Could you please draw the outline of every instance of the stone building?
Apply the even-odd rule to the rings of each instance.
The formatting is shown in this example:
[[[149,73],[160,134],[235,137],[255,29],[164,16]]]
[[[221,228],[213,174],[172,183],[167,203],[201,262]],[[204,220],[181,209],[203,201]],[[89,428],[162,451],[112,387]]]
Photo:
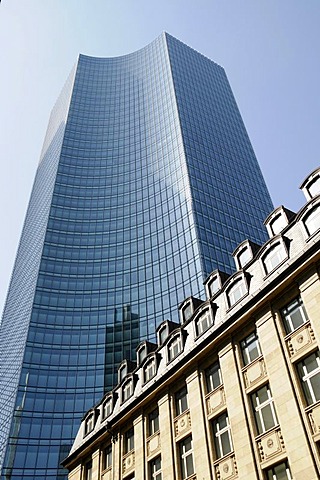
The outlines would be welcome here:
[[[237,272],[230,276],[218,270],[213,271],[205,282],[206,301],[189,296],[179,307],[180,325],[166,319],[157,329],[157,345],[144,340],[137,347],[136,365],[126,360],[118,368],[118,385],[85,415],[70,454],[63,464],[70,471],[68,480],[203,480],[260,479],[311,480],[319,478],[320,460],[319,448],[320,434],[320,325],[319,318],[320,296],[320,233],[320,168],[308,175],[301,187],[308,201],[297,214],[281,206],[273,211],[264,222],[270,238],[262,247],[246,239],[233,253]]]

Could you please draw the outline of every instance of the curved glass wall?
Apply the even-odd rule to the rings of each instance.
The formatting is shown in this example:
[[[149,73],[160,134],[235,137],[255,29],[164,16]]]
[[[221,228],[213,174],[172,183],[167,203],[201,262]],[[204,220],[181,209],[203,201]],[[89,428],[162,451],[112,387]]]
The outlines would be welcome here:
[[[106,59],[80,56],[77,67],[41,254],[35,282],[32,310],[28,317],[28,331],[23,360],[18,367],[21,373],[3,474],[5,479],[17,480],[23,478],[52,480],[65,478],[65,472],[59,469],[59,463],[67,454],[84,413],[114,384],[114,368],[124,358],[130,358],[140,339],[155,340],[155,328],[165,318],[177,319],[177,304],[189,295],[202,296],[202,281],[212,268],[233,269],[232,251],[244,237],[265,240],[262,223],[272,206],[234,101],[227,81],[221,68],[165,33],[144,49],[126,56]],[[256,174],[255,190],[261,186],[261,192],[252,194],[247,183],[234,185],[234,181],[248,176],[248,172]],[[207,73],[203,81],[211,84],[203,90],[193,70],[200,68]],[[227,151],[236,150],[227,161],[222,152],[227,137]],[[229,179],[220,180],[230,173],[230,164],[235,171]],[[207,110],[201,110],[212,96]],[[248,202],[248,207],[241,207],[241,201]],[[248,213],[254,217],[252,221],[245,218]],[[224,127],[230,115],[230,126]],[[257,195],[261,201],[256,208]],[[232,211],[236,206],[242,213]],[[208,220],[213,215],[213,226]]]

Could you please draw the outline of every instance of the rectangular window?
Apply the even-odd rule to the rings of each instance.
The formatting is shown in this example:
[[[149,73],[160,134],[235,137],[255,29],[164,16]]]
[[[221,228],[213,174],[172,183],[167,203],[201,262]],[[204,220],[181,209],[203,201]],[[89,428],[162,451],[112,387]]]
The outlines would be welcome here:
[[[85,464],[85,480],[92,480],[92,461],[91,460],[89,461]]]
[[[107,418],[112,412],[112,398],[110,397],[104,402],[103,407],[103,418]]]
[[[193,456],[192,437],[191,439],[191,436],[180,442],[179,447],[180,456],[181,476],[182,480],[184,480],[194,473]]]
[[[125,432],[124,439],[124,452],[125,454],[133,450],[134,448],[134,430],[135,429],[131,428]]]
[[[180,415],[181,414],[188,409],[187,391],[186,387],[185,387],[175,393],[175,402],[176,416]]]
[[[149,476],[150,480],[162,480],[161,467],[161,458],[160,456],[156,458],[149,463]]]
[[[229,453],[233,450],[231,436],[231,431],[229,422],[228,417],[226,413],[225,413],[214,419],[212,423],[213,427],[214,439],[216,454],[217,458],[220,458]]]
[[[253,393],[251,397],[256,421],[257,429],[259,434],[263,433],[272,428],[279,423],[278,422],[275,410],[273,399],[268,385],[261,388],[254,393]]]
[[[257,334],[254,332],[247,337],[240,343],[242,354],[244,365],[247,365],[257,358],[261,355],[261,351],[259,342]]]
[[[144,381],[145,383],[152,379],[155,376],[156,372],[156,364],[155,359],[151,359],[153,360],[148,361],[144,368]]]
[[[288,464],[288,462],[284,462],[275,466],[268,469],[267,468],[266,474],[267,480],[292,480],[292,478],[290,470]]]
[[[122,389],[123,398],[123,402],[124,401],[128,399],[132,396],[133,392],[133,384],[132,380],[129,380],[129,381],[125,383]]]
[[[299,327],[304,323],[308,321],[308,318],[304,306],[300,297],[299,297],[294,300],[291,303],[281,310],[282,317],[287,334],[291,333]]]
[[[104,449],[103,454],[103,470],[105,470],[111,467],[112,465],[112,447],[113,446],[109,445]]]
[[[320,399],[320,360],[319,351],[317,351],[305,358],[297,364],[298,373],[300,378],[308,406],[314,403]]]
[[[158,409],[154,409],[148,416],[148,433],[150,437],[152,435],[159,431],[159,413]]]
[[[212,391],[218,387],[222,384],[222,380],[220,366],[218,361],[211,366],[205,370],[206,381],[207,391],[208,393]]]
[[[178,356],[182,349],[182,344],[180,335],[176,337],[169,343],[168,348],[168,353],[169,361],[173,360],[174,358]]]
[[[197,336],[199,336],[207,330],[209,329],[209,328],[212,324],[213,323],[211,315],[209,309],[208,311],[201,315],[196,321],[196,330]]]

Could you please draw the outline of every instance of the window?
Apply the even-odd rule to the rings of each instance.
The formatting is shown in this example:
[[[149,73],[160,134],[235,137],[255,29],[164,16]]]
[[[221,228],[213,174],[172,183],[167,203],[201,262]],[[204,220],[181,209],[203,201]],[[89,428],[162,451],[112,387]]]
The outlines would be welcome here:
[[[163,345],[168,336],[168,328],[167,324],[164,324],[159,331],[159,340],[160,346]]]
[[[207,330],[213,323],[212,317],[209,310],[206,310],[201,316],[196,319],[196,332],[197,336],[199,336]]]
[[[103,454],[103,465],[102,467],[104,471],[112,466],[112,447],[113,446],[109,445],[104,449]]]
[[[317,176],[310,182],[307,188],[311,197],[312,198],[320,193],[320,177],[318,176]]]
[[[208,284],[208,288],[209,296],[211,297],[216,293],[219,291],[220,287],[220,283],[218,278],[216,275]]]
[[[297,364],[297,368],[304,392],[308,405],[314,403],[320,399],[320,363],[319,350],[305,358]]]
[[[287,222],[284,216],[285,215],[279,214],[270,222],[270,227],[273,234],[274,235],[276,235],[282,231],[283,229],[287,224]]]
[[[152,379],[156,374],[156,362],[155,358],[152,358],[152,359],[148,361],[144,367],[144,381],[145,383]]]
[[[304,222],[306,228],[309,235],[311,235],[317,231],[320,227],[320,205],[318,205],[313,209],[312,209],[310,213],[305,217]]]
[[[228,292],[229,305],[230,307],[232,306],[247,293],[247,289],[243,279],[239,279],[241,280],[236,281],[230,288]]]
[[[188,437],[182,441],[179,445],[180,457],[181,474],[182,480],[183,480],[187,478],[194,473],[193,456],[192,437]]]
[[[108,397],[103,404],[103,419],[107,418],[112,412],[113,403],[112,398],[113,397]]]
[[[160,480],[162,479],[161,468],[161,458],[160,456],[156,458],[149,463],[149,476],[150,480]]]
[[[183,318],[184,322],[185,322],[190,319],[193,313],[192,306],[190,302],[185,308],[184,306],[183,313]]]
[[[207,392],[211,392],[212,391],[222,384],[221,372],[219,362],[216,362],[210,367],[205,371],[206,380]]]
[[[187,389],[185,387],[175,393],[175,402],[176,416],[180,415],[181,414],[188,409]]]
[[[127,373],[127,367],[126,365],[122,365],[119,369],[118,373],[119,383],[124,379]]]
[[[254,410],[257,428],[259,434],[263,433],[272,428],[278,424],[272,396],[268,384],[255,392],[252,396],[252,402]]]
[[[138,351],[138,364],[141,365],[141,364],[146,357],[147,355],[147,350],[145,345],[142,345]]]
[[[290,470],[288,464],[288,462],[284,462],[277,465],[266,470],[266,476],[267,480],[292,480],[292,478]]]
[[[263,263],[267,274],[274,270],[287,256],[285,249],[282,243],[280,243],[273,246],[272,246],[268,252],[267,252],[263,258]]]
[[[169,361],[173,360],[176,357],[181,353],[182,349],[182,344],[181,337],[180,335],[176,335],[170,342],[168,345],[168,355]]]
[[[252,256],[250,251],[248,247],[245,247],[238,255],[238,260],[239,266],[241,269],[251,260]]]
[[[125,454],[133,450],[134,448],[134,430],[135,429],[131,428],[125,432],[124,439],[124,452]]]
[[[148,433],[150,437],[152,435],[159,431],[159,413],[158,409],[154,409],[148,416]]]
[[[254,332],[247,337],[240,343],[244,365],[247,365],[261,355],[261,351],[259,342],[257,334]]]
[[[122,390],[122,400],[123,402],[130,398],[133,394],[133,383],[132,379],[130,379],[123,385]]]
[[[225,413],[213,420],[214,441],[216,453],[217,458],[220,458],[229,453],[233,450],[231,436],[231,431],[227,413]]]
[[[85,424],[85,435],[92,431],[94,427],[94,415],[93,413],[86,419]]]
[[[302,301],[300,297],[298,297],[285,307],[281,310],[281,314],[287,334],[292,332],[302,325],[304,323],[308,321],[308,318],[304,307]]]
[[[85,464],[85,474],[84,476],[85,480],[92,480],[92,459]]]

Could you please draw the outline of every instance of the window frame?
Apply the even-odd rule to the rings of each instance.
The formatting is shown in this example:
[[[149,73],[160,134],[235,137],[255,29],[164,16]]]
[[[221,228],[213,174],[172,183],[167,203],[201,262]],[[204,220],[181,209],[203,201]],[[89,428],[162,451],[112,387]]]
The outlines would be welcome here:
[[[94,430],[95,421],[95,417],[94,412],[91,412],[87,417],[85,420],[84,436],[88,435],[88,434]]]
[[[270,388],[268,383],[261,387],[251,394],[251,400],[255,418],[258,435],[264,434],[266,432],[279,425],[275,408],[274,402]],[[265,421],[264,410],[269,408],[270,406],[270,410],[273,422],[273,425],[267,428],[266,429]],[[260,402],[260,400],[258,393],[261,392],[265,387],[267,391],[267,400]],[[259,403],[256,401],[254,401],[258,399]]]
[[[210,308],[206,308],[196,316],[195,322],[196,336],[199,337],[205,333],[214,323],[213,315],[211,313]],[[203,323],[206,323],[205,328],[203,328]],[[201,329],[199,329],[199,324],[201,324]]]
[[[181,480],[185,480],[189,477],[195,473],[194,465],[193,452],[193,447],[192,436],[188,436],[179,442],[179,454],[180,466]],[[191,455],[191,470],[193,471],[189,471],[189,468],[190,464],[188,464],[188,459]],[[187,442],[190,442],[190,448],[186,450]]]
[[[227,412],[224,412],[212,420],[212,426],[214,442],[216,455],[216,458],[219,459],[227,455],[233,451],[233,445],[231,433],[231,427],[229,422],[229,418]],[[228,439],[228,442],[230,450],[224,451],[224,446],[223,437]],[[219,424],[219,419],[221,424],[222,419],[226,420],[225,421],[226,425],[220,429]]]
[[[271,273],[288,258],[288,253],[283,242],[279,240],[279,241],[274,242],[268,246],[267,250],[266,250],[261,258],[263,265],[264,270],[266,275],[268,275]],[[273,265],[272,260],[276,258],[277,263]],[[282,252],[282,256],[278,254]]]
[[[152,480],[162,480],[161,460],[161,455],[160,455],[149,461],[149,479]],[[160,463],[160,469],[156,464],[157,461],[161,462]],[[153,466],[156,470],[154,472],[153,470]]]
[[[307,210],[303,216],[302,221],[305,229],[307,233],[308,237],[312,237],[314,235],[319,231],[320,227],[320,225],[311,231],[309,226],[307,222],[314,213],[318,212],[316,216],[314,217],[316,218],[320,217],[320,203],[315,203]],[[314,219],[312,219],[313,223]]]
[[[276,470],[279,466],[284,465],[285,471],[287,478],[287,480],[293,480],[289,466],[288,461],[286,460],[270,467],[265,470],[265,475],[267,479],[268,480],[277,480],[278,478]]]
[[[240,340],[240,348],[242,357],[243,365],[245,366],[249,365],[254,361],[261,356],[262,356],[261,348],[258,335],[257,335],[256,331],[255,331],[245,337],[241,342]],[[250,349],[254,344],[253,349],[256,349],[257,353],[256,357],[252,355],[253,350]]]
[[[248,288],[245,280],[243,276],[241,276],[233,281],[226,291],[229,309],[230,308],[232,307],[245,297],[248,293]],[[236,298],[234,298],[234,293],[238,290],[242,291],[241,292],[240,296]]]
[[[123,439],[123,447],[124,453],[125,455],[133,451],[134,451],[134,428],[132,427],[130,428],[124,432]]]
[[[105,446],[103,450],[103,451],[102,470],[104,471],[111,468],[113,463],[112,453],[113,455],[112,449],[112,445],[110,442],[110,444]]]
[[[149,437],[159,432],[160,431],[159,416],[159,409],[157,407],[148,414],[148,437]]]
[[[110,394],[103,402],[102,407],[102,418],[103,420],[107,418],[112,414],[113,408],[113,398]],[[110,406],[110,408],[105,408],[108,406]]]
[[[155,377],[157,373],[157,364],[155,356],[152,356],[151,358],[146,361],[144,366],[143,367],[143,380],[144,384],[148,383],[151,379]],[[150,376],[148,376],[147,373],[150,370],[154,373]],[[151,369],[150,367],[151,365]]]
[[[172,336],[172,337],[168,342],[167,346],[168,360],[170,362],[174,360],[176,358],[182,353],[183,349],[183,345],[181,332],[180,332],[176,334]],[[175,354],[175,347],[177,346],[179,347]]]
[[[307,313],[302,300],[300,296],[298,296],[284,307],[280,309],[280,313],[282,321],[286,334],[287,335],[291,334],[309,321]],[[295,312],[299,311],[300,315],[303,320],[298,326],[294,327],[292,320],[292,314],[297,313]],[[295,308],[294,304],[298,304]]]
[[[184,387],[175,392],[175,397],[174,395],[175,403],[175,416],[177,417],[181,415],[186,412],[189,408],[188,403],[188,393],[187,388],[185,385]]]
[[[133,396],[134,391],[133,378],[131,377],[124,382],[121,389],[122,399],[122,403],[126,401]]]
[[[312,353],[308,355],[301,360],[297,364],[297,370],[300,381],[306,402],[308,406],[312,405],[320,400],[320,385],[319,388],[319,392],[315,392],[314,386],[312,380],[314,377],[319,376],[320,380],[320,353],[318,349]],[[310,359],[314,354],[316,358],[317,367],[313,370],[309,372],[305,364],[306,360]],[[317,393],[319,398],[316,398]],[[311,402],[308,401],[310,397]]]
[[[218,360],[215,362],[205,369],[205,370],[206,392],[209,393],[220,387],[223,384],[221,370],[219,361]],[[219,380],[220,383],[215,385],[214,375],[217,373]]]

